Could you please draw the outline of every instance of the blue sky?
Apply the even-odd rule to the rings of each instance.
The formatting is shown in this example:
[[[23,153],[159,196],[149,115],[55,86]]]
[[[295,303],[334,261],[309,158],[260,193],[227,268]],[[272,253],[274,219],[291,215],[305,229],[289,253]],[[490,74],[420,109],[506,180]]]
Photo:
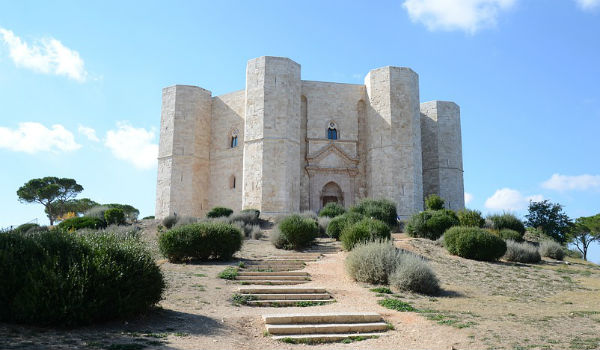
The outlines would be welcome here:
[[[245,88],[245,62],[262,55],[288,56],[302,65],[302,79],[361,83],[368,70],[385,65],[409,66],[419,74],[421,100],[451,100],[461,105],[465,189],[469,198],[468,207],[479,209],[485,213],[511,210],[523,216],[528,200],[545,198],[562,204],[572,218],[600,213],[600,166],[597,141],[600,124],[600,0],[566,0],[544,1],[506,0],[403,0],[374,2],[324,1],[287,2],[209,1],[145,1],[143,6],[136,2],[8,1],[0,3],[0,154],[4,170],[0,174],[0,228],[36,219],[47,223],[41,205],[18,203],[16,189],[31,178],[50,176],[73,177],[86,188],[80,196],[98,201],[129,203],[140,209],[142,216],[152,215],[154,210],[158,132],[162,88],[176,83],[202,86],[216,95]],[[591,259],[600,263],[600,248],[595,247]]]

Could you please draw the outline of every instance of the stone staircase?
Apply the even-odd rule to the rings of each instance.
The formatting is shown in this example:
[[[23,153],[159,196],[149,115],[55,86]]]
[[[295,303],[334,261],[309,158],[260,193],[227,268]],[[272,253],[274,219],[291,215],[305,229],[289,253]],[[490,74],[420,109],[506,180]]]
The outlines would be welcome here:
[[[240,281],[244,284],[281,285],[288,285],[301,284],[310,281],[310,276],[307,272],[293,271],[251,271],[239,270],[236,280]]]
[[[339,341],[347,339],[360,339],[376,337],[380,336],[390,328],[378,313],[364,312],[357,312],[355,313],[329,313],[264,315],[263,318],[268,333],[273,336],[273,339],[301,343],[315,343],[322,342]]]
[[[314,287],[264,287],[260,288],[250,287],[240,287],[237,292],[246,298],[245,304],[252,306],[312,306],[321,305],[335,301],[329,293],[324,288]]]

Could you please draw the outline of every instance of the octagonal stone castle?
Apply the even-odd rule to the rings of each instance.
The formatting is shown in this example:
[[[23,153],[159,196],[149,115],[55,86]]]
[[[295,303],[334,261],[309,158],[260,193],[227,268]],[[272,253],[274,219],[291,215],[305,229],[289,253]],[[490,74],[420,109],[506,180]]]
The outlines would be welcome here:
[[[319,211],[327,202],[338,202],[347,208],[363,198],[387,198],[396,203],[400,217],[405,218],[423,209],[424,197],[430,194],[440,194],[449,209],[464,209],[464,197],[460,114],[459,107],[454,102],[436,101],[420,103],[418,75],[410,68],[389,66],[372,70],[365,76],[364,85],[301,80],[301,69],[299,64],[287,58],[266,56],[253,59],[246,64],[246,89],[214,97],[210,91],[194,86],[176,85],[163,89],[157,186],[156,215],[159,219],[171,214],[201,217],[213,206],[225,206],[236,210],[258,208],[265,217],[306,210]]]

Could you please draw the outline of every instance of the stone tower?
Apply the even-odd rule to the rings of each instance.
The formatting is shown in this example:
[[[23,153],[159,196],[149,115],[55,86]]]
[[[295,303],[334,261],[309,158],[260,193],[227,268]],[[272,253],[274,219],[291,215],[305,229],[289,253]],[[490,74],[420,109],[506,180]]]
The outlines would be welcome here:
[[[243,188],[242,207],[258,209],[265,215],[269,216],[298,211],[300,199],[301,149],[300,145],[301,123],[301,92],[300,65],[288,58],[267,56],[250,60],[247,65],[246,76],[246,102],[244,131]]]
[[[193,86],[176,85],[163,89],[162,98],[161,124],[158,163],[157,195],[156,204],[156,217],[160,218],[173,214],[198,217],[202,215],[208,205],[209,157],[211,113],[211,92],[201,88]]]
[[[388,66],[370,71],[365,79],[365,83],[370,104],[367,115],[368,140],[367,171],[367,182],[369,186],[369,196],[373,198],[387,198],[396,203],[399,216],[404,219],[423,208],[423,195],[421,141],[421,132],[418,75],[409,68]]]

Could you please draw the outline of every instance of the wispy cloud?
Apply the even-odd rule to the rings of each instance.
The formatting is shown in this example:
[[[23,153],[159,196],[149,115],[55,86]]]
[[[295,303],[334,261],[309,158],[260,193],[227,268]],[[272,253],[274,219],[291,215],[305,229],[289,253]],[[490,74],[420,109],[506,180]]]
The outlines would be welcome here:
[[[470,193],[465,192],[464,195],[465,206],[466,205],[468,204],[473,200],[474,196]]]
[[[600,7],[600,0],[575,0],[576,4],[577,2],[578,7],[585,11],[591,11],[596,9]]]
[[[115,157],[132,163],[136,167],[142,169],[148,169],[152,168],[157,164],[158,150],[158,146],[155,142],[155,129],[147,130],[143,128],[135,128],[128,122],[122,121],[117,123],[117,128],[114,130],[110,130],[106,133],[106,137],[104,143],[107,148],[109,148]]]
[[[516,2],[516,0],[406,0],[403,4],[413,22],[418,22],[423,23],[430,31],[442,30],[446,31],[461,30],[473,34],[482,28],[495,26],[497,22],[497,18],[500,12],[510,9]]]
[[[84,62],[77,51],[70,49],[62,44],[59,40],[52,38],[43,38],[32,43],[25,42],[11,31],[0,27],[0,39],[5,43],[8,48],[10,57],[17,67],[27,68],[40,73],[66,76],[72,79],[80,82],[84,82],[88,75],[84,67]]]
[[[544,181],[541,185],[543,188],[560,191],[579,190],[583,190],[596,189],[600,190],[600,175],[592,175],[588,174],[578,175],[573,176],[557,174],[553,174],[548,180]]]
[[[96,132],[93,128],[82,126],[84,125],[79,125],[78,130],[79,133],[85,136],[88,140],[96,142],[98,142],[100,141],[96,134]]]
[[[55,152],[73,151],[78,149],[82,146],[77,144],[72,133],[59,124],[52,125],[52,127],[48,128],[41,124],[36,122],[24,122],[18,124],[18,129],[12,129],[4,127],[0,127],[0,147],[8,150],[32,154],[40,152]]]
[[[517,211],[525,209],[530,201],[534,201],[534,202],[543,200],[543,196],[538,194],[537,195],[525,196],[517,190],[508,188],[503,188],[498,190],[490,197],[485,200],[485,207],[490,210],[507,211]]]

